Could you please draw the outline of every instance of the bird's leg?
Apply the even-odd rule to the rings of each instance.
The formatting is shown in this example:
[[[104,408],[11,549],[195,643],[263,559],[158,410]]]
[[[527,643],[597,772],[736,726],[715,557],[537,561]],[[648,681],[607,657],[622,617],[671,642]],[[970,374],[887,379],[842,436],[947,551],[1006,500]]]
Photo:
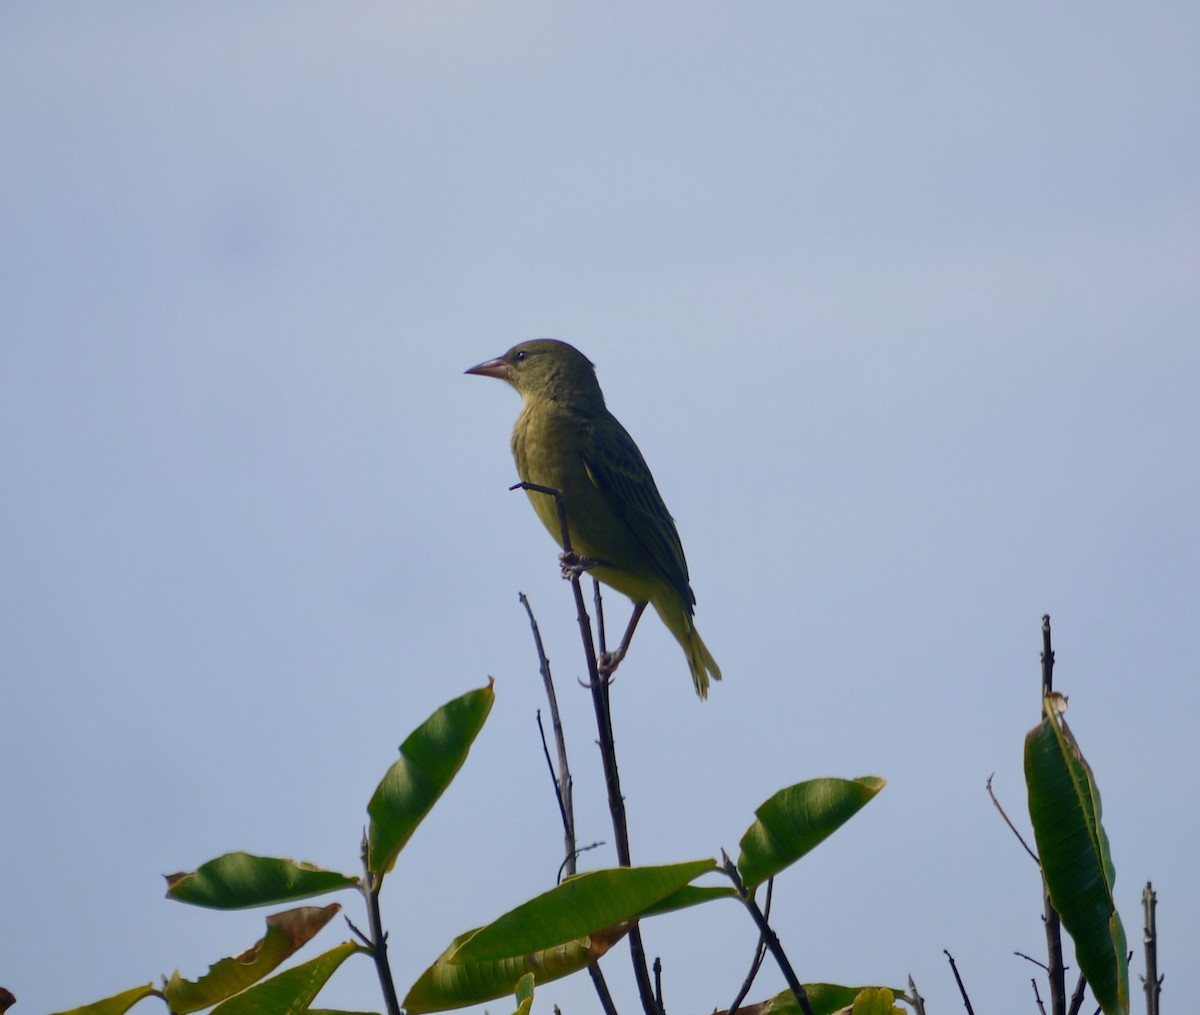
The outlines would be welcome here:
[[[559,553],[559,559],[563,578],[568,580],[579,577],[588,570],[596,566],[600,562],[593,558],[577,554],[573,551]]]
[[[598,661],[598,670],[602,679],[608,680],[626,655],[634,632],[642,615],[648,604],[645,600],[634,603],[634,609],[619,647],[614,653],[603,653]]]

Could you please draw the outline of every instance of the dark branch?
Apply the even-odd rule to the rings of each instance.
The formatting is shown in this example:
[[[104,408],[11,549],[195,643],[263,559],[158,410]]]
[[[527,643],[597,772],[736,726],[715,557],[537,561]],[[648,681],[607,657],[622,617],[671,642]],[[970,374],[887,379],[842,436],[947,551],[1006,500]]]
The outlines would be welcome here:
[[[564,562],[563,576],[570,579],[588,671],[588,684],[593,703],[618,861],[621,866],[632,866],[623,796],[621,792],[611,722],[608,681],[601,677],[592,630],[580,583],[581,567],[568,568]],[[639,928],[635,923],[628,935],[635,978],[645,1015],[663,1015],[656,1003]],[[565,500],[560,490],[524,482],[514,485],[511,489],[521,488],[551,496],[555,499],[563,557],[576,559],[571,543]]]
[[[804,1015],[815,1015],[806,992],[783,950],[778,938],[754,899],[743,883],[736,866],[722,849],[723,871],[733,884],[743,904],[747,909],[759,930],[766,947],[771,954]]]
[[[1009,818],[994,792],[992,786],[994,773],[988,777],[986,788],[993,804],[1009,828],[1031,858],[1040,866],[1040,861],[1038,857],[1028,844]]]
[[[914,980],[910,973],[908,979],[909,995],[910,993],[909,1001],[912,1006],[914,1011],[914,1015],[926,1015],[924,1005],[924,998],[920,995]]]
[[[728,1009],[726,1015],[735,1015],[754,983],[766,954],[766,944],[765,937],[760,933],[750,968],[734,1000]],[[767,882],[767,896],[764,908],[764,918],[769,922],[773,891],[773,877]]]
[[[1143,938],[1146,974],[1142,977],[1146,998],[1147,1015],[1159,1015],[1159,999],[1163,978],[1157,970],[1156,896],[1151,883],[1147,882],[1143,892],[1144,924],[1144,934]]]
[[[968,1015],[974,1015],[974,1011],[964,984],[957,968],[956,962],[951,954],[948,950],[944,949],[944,953],[948,959],[966,1009]]]
[[[388,1015],[401,1015],[401,1008],[390,969],[387,953],[387,936],[383,929],[379,901],[379,895],[382,885],[383,873],[375,874],[370,870],[367,834],[364,830],[361,847],[364,876],[359,886],[366,904],[370,931],[368,941],[368,948],[373,960],[384,997]]]

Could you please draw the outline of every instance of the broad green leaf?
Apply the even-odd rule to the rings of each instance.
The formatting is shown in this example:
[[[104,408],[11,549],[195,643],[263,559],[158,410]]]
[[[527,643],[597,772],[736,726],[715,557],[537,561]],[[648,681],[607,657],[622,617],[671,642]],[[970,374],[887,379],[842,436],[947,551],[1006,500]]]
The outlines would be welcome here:
[[[147,997],[160,994],[151,983],[130,989],[108,998],[66,1011],[55,1013],[55,1015],[123,1015],[137,1003]]]
[[[345,888],[357,887],[359,879],[321,868],[309,863],[285,859],[262,857],[243,852],[232,852],[205,863],[194,872],[183,872],[167,876],[168,887],[167,896],[185,903],[219,909],[237,909],[297,900]]]
[[[513,958],[466,964],[449,960],[476,931],[469,931],[455,939],[446,950],[421,976],[409,990],[402,1004],[408,1015],[422,1015],[490,1001],[514,993],[525,974],[533,973],[538,983],[544,984],[583,969],[603,955],[628,932],[629,925],[623,924],[617,927],[609,928],[557,947]]]
[[[1040,860],[1052,903],[1073,940],[1079,969],[1106,1015],[1126,1015],[1130,1006],[1126,938],[1112,895],[1115,876],[1108,840],[1102,825],[1100,795],[1092,773],[1065,721],[1060,719],[1054,699],[1046,699],[1045,720],[1026,735],[1025,768],[1031,818]]]
[[[225,1001],[212,1010],[211,1015],[299,1015],[310,1012],[310,1004],[331,976],[349,955],[362,950],[356,943],[347,941],[307,962],[289,969]]]
[[[885,786],[884,779],[869,776],[851,780],[825,778],[802,782],[777,792],[755,811],[757,820],[741,838],[738,868],[745,886],[750,891],[806,854],[847,821]]]
[[[895,996],[889,988],[867,987],[861,991],[854,1001],[851,1015],[904,1015],[904,1011],[895,1005]]]
[[[532,973],[526,973],[517,984],[515,992],[518,1005],[513,1015],[530,1015],[534,996],[534,977]]]
[[[803,984],[814,1015],[831,1015],[851,1008],[856,1015],[876,1015],[875,1009],[854,1007],[858,1002],[873,1003],[881,993],[886,993],[890,1002],[894,999],[892,991],[886,988],[866,987],[850,987],[825,983]],[[791,990],[785,990],[760,1006],[741,1009],[750,1015],[754,1008],[759,1008],[757,1015],[802,1015],[802,1011]],[[892,1015],[893,1009],[886,1007],[879,1010],[887,1015]]]
[[[687,908],[717,899],[727,898],[737,900],[739,897],[735,889],[729,885],[698,886],[688,884],[637,913],[638,920]]]
[[[401,758],[389,769],[369,802],[368,867],[373,874],[380,874],[391,870],[398,854],[460,769],[493,704],[494,694],[490,678],[487,687],[471,691],[441,707],[407,738],[400,748]]]
[[[705,872],[715,869],[715,861],[708,859],[664,866],[604,869],[575,876],[505,914],[472,935],[450,959],[455,962],[466,963],[501,960],[554,947],[636,918],[646,909],[675,892]]]
[[[165,993],[173,1015],[181,1015],[207,1008],[236,994],[265,977],[318,933],[341,908],[337,903],[323,907],[302,907],[268,916],[266,935],[243,954],[222,959],[212,965],[207,973],[195,981],[184,980],[176,970],[166,985]]]
[[[376,1012],[354,1011],[335,1009],[326,1009],[308,1008],[304,1015],[380,1015]]]

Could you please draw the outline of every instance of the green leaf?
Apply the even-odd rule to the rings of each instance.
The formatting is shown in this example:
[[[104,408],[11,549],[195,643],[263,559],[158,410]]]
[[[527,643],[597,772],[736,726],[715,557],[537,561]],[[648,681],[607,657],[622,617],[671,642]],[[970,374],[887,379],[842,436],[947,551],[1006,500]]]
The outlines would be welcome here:
[[[194,872],[182,872],[166,876],[169,898],[195,905],[219,909],[237,909],[302,899],[345,888],[358,887],[358,879],[320,868],[307,862],[257,856],[243,852],[232,852],[205,863]]]
[[[186,980],[176,971],[165,986],[165,994],[173,1015],[183,1015],[209,1007],[238,993],[270,973],[320,931],[341,908],[337,903],[323,907],[302,907],[268,916],[266,935],[243,954],[222,959],[212,965],[207,973],[194,981]]]
[[[517,983],[515,992],[518,1005],[513,1015],[530,1015],[534,994],[534,977],[532,973],[526,973]]]
[[[904,1011],[894,1004],[895,996],[890,988],[878,987],[867,987],[862,990],[854,1000],[851,1015],[904,1015]]]
[[[405,740],[400,748],[401,758],[389,769],[369,802],[368,868],[375,875],[391,870],[398,854],[460,769],[493,704],[494,694],[490,679],[488,686],[465,694],[440,708]]]
[[[735,889],[729,885],[698,886],[688,884],[637,913],[638,920],[687,908],[717,899],[725,898],[737,900],[739,896]]]
[[[846,1009],[852,1009],[855,1015],[889,1015],[898,1010],[887,1006],[877,1009],[857,1006],[861,1003],[865,1005],[878,1004],[881,997],[886,997],[886,1004],[890,1006],[894,1000],[893,991],[887,988],[867,987],[850,987],[825,983],[803,984],[814,1015],[833,1015]],[[801,1015],[802,1011],[791,990],[785,990],[762,1005],[759,1015]]]
[[[716,868],[712,858],[666,866],[604,869],[578,875],[510,911],[472,935],[450,960],[459,963],[494,961],[547,949],[636,918],[649,907],[672,894],[702,874]]]
[[[883,788],[885,780],[871,776],[850,780],[826,778],[802,782],[779,791],[756,810],[757,820],[741,838],[738,868],[745,886],[750,891],[805,855],[847,821]]]
[[[523,976],[533,973],[538,983],[546,983],[578,971],[596,961],[627,933],[629,925],[622,924],[556,947],[517,957],[473,963],[461,963],[450,959],[476,931],[469,931],[456,938],[443,953],[410,988],[402,1004],[408,1015],[422,1015],[489,1001],[514,993]]]
[[[154,995],[160,995],[151,982],[95,1002],[63,1012],[55,1013],[55,1015],[122,1015],[144,998]]]
[[[1040,860],[1052,902],[1075,945],[1077,963],[1105,1015],[1126,1015],[1130,1004],[1126,937],[1111,894],[1115,877],[1108,839],[1102,825],[1100,795],[1092,773],[1065,721],[1060,719],[1054,698],[1045,699],[1045,720],[1026,735],[1025,768],[1031,818]]]
[[[298,1015],[309,1012],[310,1004],[331,976],[348,956],[363,949],[351,941],[347,941],[307,962],[289,969],[225,1001],[212,1010],[211,1015]]]

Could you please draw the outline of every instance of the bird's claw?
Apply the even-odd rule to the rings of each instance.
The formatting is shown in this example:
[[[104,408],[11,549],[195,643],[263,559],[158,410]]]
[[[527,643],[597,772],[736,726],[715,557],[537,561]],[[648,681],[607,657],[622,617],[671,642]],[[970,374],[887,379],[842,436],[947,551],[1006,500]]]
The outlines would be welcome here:
[[[597,666],[598,674],[604,682],[609,682],[624,657],[624,652],[602,652],[597,659]]]
[[[580,555],[572,551],[558,554],[563,578],[569,580],[580,577],[588,570],[596,566],[599,562],[592,558]]]

